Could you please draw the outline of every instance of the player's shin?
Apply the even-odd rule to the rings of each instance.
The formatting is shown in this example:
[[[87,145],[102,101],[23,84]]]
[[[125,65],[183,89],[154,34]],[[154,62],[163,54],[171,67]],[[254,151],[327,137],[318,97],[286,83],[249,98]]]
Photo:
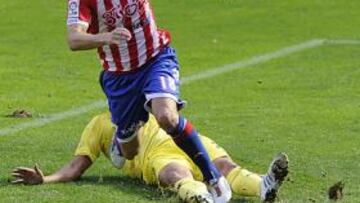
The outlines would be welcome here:
[[[215,203],[223,203],[228,202],[231,198],[231,190],[226,180],[219,172],[215,166],[211,161],[208,154],[199,137],[197,131],[193,128],[192,124],[183,117],[179,116],[179,121],[175,133],[172,134],[175,142],[193,161],[200,169],[203,175],[204,179],[208,184],[208,188],[214,199]]]
[[[261,181],[261,177],[257,174],[251,172],[247,170],[240,167],[236,167],[228,174],[226,178],[228,181],[233,192],[239,195],[246,196],[260,196],[260,191],[261,185],[260,187]]]
[[[192,124],[183,117],[179,115],[179,121],[177,127],[174,132],[170,133],[173,137],[175,142],[194,162],[200,169],[204,177],[204,179],[207,183],[211,183],[213,181],[217,181],[221,175],[209,158],[208,154],[201,141],[196,130],[193,128]]]

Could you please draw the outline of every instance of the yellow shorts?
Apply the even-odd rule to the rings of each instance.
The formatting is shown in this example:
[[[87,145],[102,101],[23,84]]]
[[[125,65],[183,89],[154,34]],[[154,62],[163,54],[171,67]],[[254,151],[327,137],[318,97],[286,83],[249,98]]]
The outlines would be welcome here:
[[[159,174],[164,167],[170,163],[174,163],[175,162],[182,165],[190,170],[196,180],[201,181],[204,179],[200,170],[186,154],[180,149],[175,144],[172,139],[168,139],[158,146],[154,146],[154,149],[148,154],[144,157],[143,170],[143,177],[144,181],[148,184],[159,184]],[[221,157],[228,156],[227,152],[223,148],[219,147],[216,143],[209,138],[201,136],[201,140],[209,154],[211,161]]]

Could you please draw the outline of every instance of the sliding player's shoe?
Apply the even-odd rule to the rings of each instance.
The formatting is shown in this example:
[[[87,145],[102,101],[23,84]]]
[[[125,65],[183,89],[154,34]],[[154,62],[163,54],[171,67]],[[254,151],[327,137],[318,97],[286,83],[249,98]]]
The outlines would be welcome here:
[[[262,177],[261,186],[261,200],[264,202],[274,202],[277,196],[278,191],[280,187],[288,173],[288,164],[289,162],[288,157],[285,153],[281,153],[274,157],[274,158],[270,165],[270,166],[266,175]]]
[[[116,136],[114,136],[111,146],[109,148],[109,152],[111,161],[114,167],[121,169],[125,163],[126,159],[122,156],[120,150],[120,146],[116,138]]]
[[[217,181],[209,184],[208,187],[209,191],[213,196],[214,202],[217,203],[225,203],[230,201],[232,194],[230,186],[225,178],[226,177],[221,176]]]

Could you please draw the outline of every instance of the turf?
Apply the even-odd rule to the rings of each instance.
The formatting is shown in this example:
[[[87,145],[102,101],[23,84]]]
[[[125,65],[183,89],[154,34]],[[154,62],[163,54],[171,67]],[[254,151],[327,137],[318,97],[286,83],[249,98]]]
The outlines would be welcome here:
[[[345,180],[345,194],[342,202],[360,202],[359,169],[360,91],[360,45],[326,45],[260,64],[182,86],[182,96],[190,102],[184,112],[195,124],[199,130],[223,146],[239,164],[253,171],[264,172],[273,155],[280,151],[288,152],[291,160],[290,180],[285,183],[280,194],[279,202],[327,202],[327,187],[340,180]],[[171,30],[181,65],[181,74],[185,77],[213,68],[316,38],[337,39],[359,39],[360,1],[332,1],[318,0],[314,1],[214,0],[181,1],[165,0],[152,0],[159,25]],[[65,38],[66,30],[65,25],[66,1],[47,0],[27,1],[14,0],[3,2],[0,6],[0,26],[0,129],[85,105],[104,98],[97,81],[100,68],[94,52],[73,53],[68,50]],[[40,128],[28,129],[17,133],[0,136],[0,202],[176,202],[175,198],[151,186],[145,186],[142,182],[122,176],[120,172],[112,168],[105,159],[101,159],[87,172],[82,180],[74,183],[38,186],[34,187],[14,186],[8,183],[11,169],[17,166],[31,166],[37,162],[46,173],[54,172],[71,158],[84,125],[95,115],[107,109],[103,108],[61,121],[55,122]],[[23,119],[12,119],[4,117],[17,109],[25,109],[33,113],[33,118]],[[235,196],[233,202],[258,202],[258,198],[246,198]]]

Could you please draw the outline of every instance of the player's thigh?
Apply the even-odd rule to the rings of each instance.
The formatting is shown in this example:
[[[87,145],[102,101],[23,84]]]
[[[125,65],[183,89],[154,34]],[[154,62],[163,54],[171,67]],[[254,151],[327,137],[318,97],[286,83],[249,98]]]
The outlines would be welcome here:
[[[145,96],[142,92],[142,88],[144,85],[147,72],[141,71],[133,74],[123,75],[115,75],[114,73],[104,72],[100,79],[102,87],[106,96],[108,100],[109,109],[111,113],[112,121],[117,127],[116,135],[120,140],[120,142],[128,142],[133,139],[135,133],[148,119],[148,113],[144,107],[145,100]]]
[[[178,112],[176,111],[184,106],[185,102],[180,99],[179,88],[180,84],[179,75],[179,66],[174,49],[168,47],[163,50],[158,56],[149,69],[149,73],[143,90],[144,94],[146,97],[146,107],[151,108],[153,113],[160,113],[164,112],[163,109],[172,110],[172,112]]]

